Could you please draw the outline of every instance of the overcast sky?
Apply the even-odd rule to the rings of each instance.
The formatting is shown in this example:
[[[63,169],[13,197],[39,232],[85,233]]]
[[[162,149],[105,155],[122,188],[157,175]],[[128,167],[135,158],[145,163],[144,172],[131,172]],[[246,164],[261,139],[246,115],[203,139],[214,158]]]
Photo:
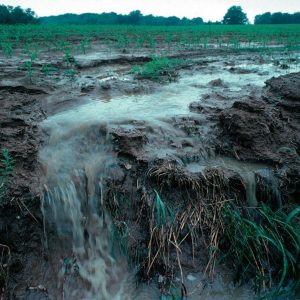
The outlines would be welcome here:
[[[251,22],[252,22],[255,15],[268,11],[273,12],[279,11],[286,12],[293,12],[300,11],[300,0],[0,0],[2,4],[15,6],[19,5],[24,8],[31,8],[40,16],[56,15],[69,12],[74,13],[93,12],[97,13],[113,11],[119,13],[126,14],[133,10],[140,10],[144,15],[149,14],[167,16],[174,15],[180,17],[186,17],[190,18],[197,17],[201,17],[206,21],[210,20],[212,21],[221,20],[229,7],[233,5],[240,5],[247,14]]]

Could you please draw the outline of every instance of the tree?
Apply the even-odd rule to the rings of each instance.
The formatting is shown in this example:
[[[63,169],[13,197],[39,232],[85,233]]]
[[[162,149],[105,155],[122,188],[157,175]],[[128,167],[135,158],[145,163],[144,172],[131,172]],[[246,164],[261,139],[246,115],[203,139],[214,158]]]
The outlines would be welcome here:
[[[25,10],[20,7],[21,6],[14,7],[10,6],[0,5],[0,24],[21,24],[36,23],[39,21],[38,20],[34,11],[33,11],[29,8]]]
[[[199,17],[195,17],[197,18],[193,18],[191,21],[193,25],[200,25],[204,24],[203,19]]]
[[[297,12],[293,14],[278,12],[272,14],[269,12],[265,13],[264,14],[255,16],[255,24],[299,24],[300,22],[300,12]]]
[[[256,15],[255,18],[254,23],[257,24],[271,24],[271,18],[272,16],[270,12],[267,12],[261,15]]]
[[[56,16],[52,16],[39,18],[40,23],[45,24],[119,24],[142,25],[167,26],[192,25],[200,25],[204,24],[203,19],[199,17],[191,19],[185,17],[181,19],[175,16],[168,17],[148,15],[144,16],[139,10],[131,11],[128,15],[117,14],[112,12],[110,13],[103,13],[99,14],[91,13],[86,13],[78,15],[76,14],[65,14]],[[27,15],[32,15],[33,11],[27,11]]]
[[[169,16],[171,17],[167,17],[165,20],[165,24],[164,25],[172,26],[177,25],[179,24],[180,20],[178,17],[174,16]]]
[[[11,13],[11,19],[12,19],[14,23],[24,23],[22,24],[28,23],[27,20],[26,15],[23,10],[20,6],[18,6],[14,8]]]
[[[128,20],[128,24],[131,24],[136,25],[140,24],[140,22],[142,15],[140,11],[141,10],[137,10],[130,12],[127,18]]]
[[[223,19],[223,24],[230,25],[241,25],[246,24],[249,22],[247,16],[243,11],[241,7],[242,6],[233,6],[229,8]]]
[[[0,23],[5,24],[11,23],[10,22],[10,13],[8,8],[4,5],[0,5]]]

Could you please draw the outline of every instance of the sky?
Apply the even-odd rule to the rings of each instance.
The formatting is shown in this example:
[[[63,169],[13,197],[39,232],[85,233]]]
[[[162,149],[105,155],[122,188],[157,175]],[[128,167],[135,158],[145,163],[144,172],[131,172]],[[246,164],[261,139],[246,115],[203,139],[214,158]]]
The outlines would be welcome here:
[[[1,4],[16,6],[20,6],[23,8],[31,8],[36,12],[38,16],[43,16],[56,15],[66,13],[77,13],[92,12],[96,13],[109,12],[114,12],[123,14],[127,14],[131,11],[136,10],[140,10],[145,15],[149,14],[165,16],[170,16],[174,15],[180,17],[189,17],[187,18],[201,17],[206,21],[216,21],[221,20],[229,7],[233,5],[240,5],[247,14],[251,22],[253,22],[254,16],[268,11],[273,12],[281,11],[284,12],[293,12],[300,11],[300,0],[0,0]]]

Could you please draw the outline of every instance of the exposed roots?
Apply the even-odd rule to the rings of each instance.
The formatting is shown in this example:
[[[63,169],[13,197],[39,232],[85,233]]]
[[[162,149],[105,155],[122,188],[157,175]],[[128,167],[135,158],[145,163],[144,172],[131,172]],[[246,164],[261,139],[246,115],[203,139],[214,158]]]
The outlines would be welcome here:
[[[199,181],[199,177],[188,172],[183,168],[174,164],[173,162],[164,162],[157,166],[152,167],[148,172],[149,178],[156,178],[157,182],[163,185],[167,184],[170,186],[174,185],[180,187],[188,187],[195,191],[200,189]]]
[[[149,169],[143,183],[135,195],[134,200],[118,200],[113,196],[109,207],[114,207],[118,212],[113,212],[116,218],[123,221],[126,228],[126,239],[131,242],[127,246],[127,255],[135,257],[141,277],[145,279],[150,279],[159,274],[163,278],[160,284],[163,293],[171,287],[173,278],[179,273],[181,280],[181,286],[184,287],[183,260],[189,250],[195,260],[199,255],[199,249],[207,249],[206,264],[202,271],[212,278],[214,274],[217,261],[222,258],[234,266],[241,282],[254,277],[257,291],[266,290],[276,287],[276,293],[281,292],[291,280],[295,288],[295,279],[299,274],[300,241],[299,230],[299,210],[296,210],[287,223],[288,216],[284,211],[274,212],[265,206],[254,208],[247,208],[238,195],[228,193],[229,187],[223,172],[218,169],[210,169],[200,175],[191,173],[172,162],[164,162]],[[126,216],[125,211],[135,211],[131,219]],[[135,255],[139,247],[141,255]],[[139,234],[134,233],[139,230]]]

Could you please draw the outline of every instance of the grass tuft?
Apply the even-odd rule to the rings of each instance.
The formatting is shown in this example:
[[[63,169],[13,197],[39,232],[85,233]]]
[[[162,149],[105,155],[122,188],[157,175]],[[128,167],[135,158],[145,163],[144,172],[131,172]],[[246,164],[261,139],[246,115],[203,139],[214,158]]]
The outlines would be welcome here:
[[[184,60],[180,59],[171,59],[164,57],[154,57],[153,60],[147,63],[142,66],[134,66],[131,71],[139,78],[144,79],[148,79],[156,81],[174,81],[178,75],[177,70],[179,67],[184,65]]]
[[[270,291],[263,296],[266,298],[272,298],[280,295],[292,292],[300,283],[300,228],[299,207],[287,214],[285,210],[281,209],[274,212],[267,205],[248,211],[231,203],[225,205],[222,211],[222,215],[225,240],[227,246],[223,252],[223,258],[228,261],[234,266],[237,276],[236,281],[243,282],[250,278],[254,278],[254,285],[257,292],[264,291]]]

